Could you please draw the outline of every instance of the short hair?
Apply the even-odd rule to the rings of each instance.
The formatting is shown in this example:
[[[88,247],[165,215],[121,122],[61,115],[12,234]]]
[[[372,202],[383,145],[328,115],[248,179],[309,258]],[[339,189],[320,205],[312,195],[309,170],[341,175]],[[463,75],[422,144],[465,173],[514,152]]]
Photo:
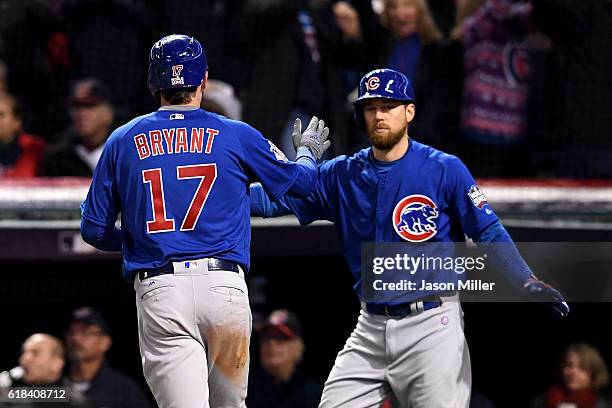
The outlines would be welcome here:
[[[54,357],[58,357],[62,359],[66,358],[65,357],[65,351],[63,343],[57,338],[53,336],[49,336],[51,341],[51,353]]]
[[[186,88],[170,89],[166,89],[156,92],[156,99],[159,105],[161,103],[160,93],[166,101],[168,101],[172,105],[179,105],[188,103],[194,98],[197,87],[184,87]]]
[[[18,100],[12,95],[8,93],[0,92],[0,101],[4,101],[8,103],[14,116],[20,120],[23,120],[23,112],[20,104]]]
[[[563,356],[562,366],[564,365],[570,353],[575,353],[578,357],[580,367],[589,373],[591,381],[591,388],[595,390],[600,390],[606,387],[609,383],[609,373],[606,364],[598,350],[588,343],[573,343],[568,346]]]
[[[61,359],[65,359],[65,350],[62,341],[58,338],[52,335],[45,333],[35,333],[28,337],[24,342],[24,344],[30,340],[34,338],[38,338],[46,340],[50,343],[50,352],[51,356],[56,357]]]

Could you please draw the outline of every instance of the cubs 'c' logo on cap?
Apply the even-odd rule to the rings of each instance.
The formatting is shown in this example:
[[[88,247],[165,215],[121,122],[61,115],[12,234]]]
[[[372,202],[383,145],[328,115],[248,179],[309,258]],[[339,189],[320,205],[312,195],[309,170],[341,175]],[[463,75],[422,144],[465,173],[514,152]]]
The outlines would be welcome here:
[[[428,240],[437,233],[437,228],[434,220],[438,217],[438,210],[436,204],[429,197],[422,195],[411,195],[402,199],[395,207],[392,220],[395,231],[402,239],[412,242],[420,242]]]
[[[183,85],[184,83],[184,77],[180,76],[183,69],[183,64],[178,64],[180,65],[173,65],[172,68],[172,74],[171,83],[173,86],[176,85]]]
[[[374,75],[367,80],[366,85],[367,90],[370,91],[376,90],[380,85],[380,79]]]

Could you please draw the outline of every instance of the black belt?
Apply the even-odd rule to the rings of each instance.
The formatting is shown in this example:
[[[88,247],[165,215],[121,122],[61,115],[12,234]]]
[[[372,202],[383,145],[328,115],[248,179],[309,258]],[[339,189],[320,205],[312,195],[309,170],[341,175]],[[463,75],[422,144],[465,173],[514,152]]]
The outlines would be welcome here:
[[[208,271],[229,271],[237,273],[240,273],[240,268],[238,264],[220,259],[208,258]],[[174,274],[173,264],[171,264],[165,267],[157,269],[152,269],[142,270],[138,271],[138,276],[141,281],[145,279],[165,274]]]
[[[436,308],[442,305],[442,300],[435,300],[433,301],[422,301],[423,307],[422,308],[417,308],[416,304],[420,302],[405,303],[392,305],[374,304],[366,304],[365,310],[369,313],[385,316],[402,318],[411,314]]]

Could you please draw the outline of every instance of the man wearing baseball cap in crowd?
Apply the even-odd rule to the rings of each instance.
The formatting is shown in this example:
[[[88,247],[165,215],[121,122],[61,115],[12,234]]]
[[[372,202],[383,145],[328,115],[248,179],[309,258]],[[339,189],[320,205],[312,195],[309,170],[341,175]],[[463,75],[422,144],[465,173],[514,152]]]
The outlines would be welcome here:
[[[58,177],[74,176],[79,177],[92,177],[94,169],[101,155],[105,143],[112,130],[114,121],[114,110],[108,89],[100,80],[93,78],[87,78],[76,82],[72,90],[70,101],[70,111],[72,123],[66,134],[60,138],[64,141],[51,148],[43,161],[41,172],[43,176]]]
[[[144,392],[134,380],[111,368],[105,357],[112,344],[110,327],[102,314],[98,311],[89,307],[81,307],[72,313],[70,324],[66,334],[66,343],[69,361],[69,376],[73,390],[84,395],[95,403],[99,407],[123,407],[146,408],[151,406],[149,399],[145,396]]]
[[[319,383],[306,379],[298,368],[304,354],[304,343],[302,337],[302,327],[297,315],[287,310],[282,309],[271,312],[259,329],[259,352],[261,368],[251,370],[246,404],[250,408],[304,408],[317,407],[321,396],[322,387]]]

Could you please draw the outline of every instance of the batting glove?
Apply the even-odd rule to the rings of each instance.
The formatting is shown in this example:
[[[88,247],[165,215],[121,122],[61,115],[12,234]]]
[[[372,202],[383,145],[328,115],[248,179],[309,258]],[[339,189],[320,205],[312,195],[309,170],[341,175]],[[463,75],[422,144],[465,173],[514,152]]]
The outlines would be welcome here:
[[[324,152],[329,148],[331,143],[328,139],[329,133],[329,128],[325,127],[325,123],[322,119],[320,120],[315,116],[313,116],[306,130],[302,134],[301,127],[302,129],[301,121],[299,118],[295,120],[292,134],[293,142],[296,152],[299,147],[305,146],[308,147],[316,158],[320,159]]]
[[[523,286],[523,289],[528,296],[534,300],[547,303],[555,314],[561,317],[564,317],[568,315],[570,310],[569,306],[562,294],[550,285],[534,277],[530,277]]]

